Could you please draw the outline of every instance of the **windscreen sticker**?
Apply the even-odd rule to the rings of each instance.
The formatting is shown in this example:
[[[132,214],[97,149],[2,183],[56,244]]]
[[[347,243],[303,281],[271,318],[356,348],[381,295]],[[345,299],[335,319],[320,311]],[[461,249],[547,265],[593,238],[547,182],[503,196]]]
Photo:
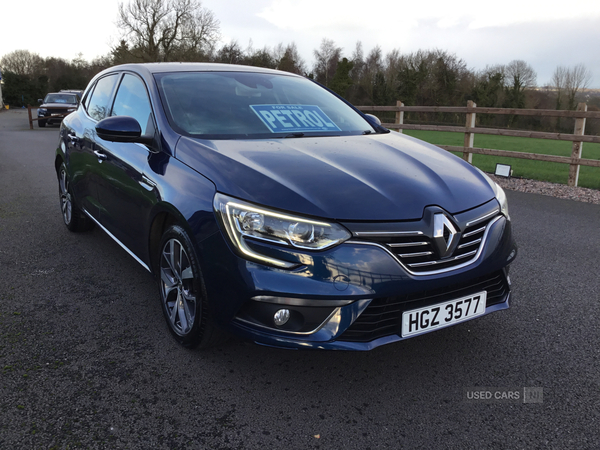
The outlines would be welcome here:
[[[286,133],[334,131],[341,131],[325,113],[317,105],[292,105],[286,104],[266,105],[249,105],[254,112],[269,129],[273,133]]]

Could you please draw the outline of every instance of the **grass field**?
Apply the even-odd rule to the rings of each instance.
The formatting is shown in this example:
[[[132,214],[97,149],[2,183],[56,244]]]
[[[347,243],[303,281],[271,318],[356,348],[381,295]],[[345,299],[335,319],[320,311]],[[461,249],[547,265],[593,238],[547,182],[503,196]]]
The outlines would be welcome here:
[[[564,164],[505,157],[473,154],[473,164],[486,172],[494,172],[497,163],[512,165],[513,176],[564,184],[568,182],[569,165]],[[487,135],[475,135],[474,147],[562,156],[571,157],[572,143],[567,141],[558,141],[543,139],[496,136]],[[436,145],[449,145],[464,146],[464,133],[412,130],[403,130],[406,134]],[[600,190],[600,168],[581,166],[578,186],[586,187]],[[600,160],[600,144],[583,143],[583,158]],[[462,152],[457,155],[462,156]]]

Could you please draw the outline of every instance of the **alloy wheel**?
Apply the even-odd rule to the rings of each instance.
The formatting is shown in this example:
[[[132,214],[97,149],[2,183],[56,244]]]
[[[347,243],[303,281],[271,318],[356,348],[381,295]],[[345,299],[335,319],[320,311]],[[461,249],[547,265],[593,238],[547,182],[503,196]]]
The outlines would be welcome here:
[[[165,244],[162,250],[160,262],[161,291],[162,301],[173,331],[180,336],[185,336],[193,329],[197,310],[197,296],[195,289],[194,276],[190,260],[185,249],[178,239],[169,239]]]
[[[63,166],[60,171],[59,179],[60,195],[60,204],[64,222],[68,225],[72,222],[72,200],[71,195],[69,191],[69,185],[66,170]]]

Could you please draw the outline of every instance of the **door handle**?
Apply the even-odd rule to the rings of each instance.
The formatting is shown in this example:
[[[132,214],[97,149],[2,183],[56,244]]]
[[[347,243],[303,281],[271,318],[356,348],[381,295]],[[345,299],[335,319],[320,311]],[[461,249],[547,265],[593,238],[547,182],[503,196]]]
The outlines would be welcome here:
[[[107,158],[107,156],[103,153],[97,150],[94,150],[93,152],[97,157],[100,161],[106,160]]]
[[[157,185],[154,181],[149,178],[144,174],[142,174],[142,177],[140,181],[139,179],[139,184],[149,191],[152,191]]]
[[[67,134],[67,136],[73,144],[77,144],[80,140],[80,138],[75,135],[71,134]]]

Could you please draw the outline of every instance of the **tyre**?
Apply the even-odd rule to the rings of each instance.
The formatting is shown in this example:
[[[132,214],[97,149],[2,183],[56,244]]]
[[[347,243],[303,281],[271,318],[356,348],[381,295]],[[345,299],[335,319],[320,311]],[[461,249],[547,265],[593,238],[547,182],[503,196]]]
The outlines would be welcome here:
[[[93,221],[86,216],[74,203],[67,171],[66,166],[63,162],[58,172],[59,190],[59,198],[62,216],[65,224],[68,229],[73,232],[80,232],[90,230],[94,225]]]
[[[215,345],[222,340],[222,332],[215,328],[209,315],[206,292],[198,260],[189,236],[182,227],[176,225],[168,228],[161,239],[159,261],[159,287],[162,309],[169,329],[175,340],[185,347],[190,348],[198,347],[205,348]]]
[[[44,128],[46,125],[46,120],[38,120],[38,125],[40,128]]]

